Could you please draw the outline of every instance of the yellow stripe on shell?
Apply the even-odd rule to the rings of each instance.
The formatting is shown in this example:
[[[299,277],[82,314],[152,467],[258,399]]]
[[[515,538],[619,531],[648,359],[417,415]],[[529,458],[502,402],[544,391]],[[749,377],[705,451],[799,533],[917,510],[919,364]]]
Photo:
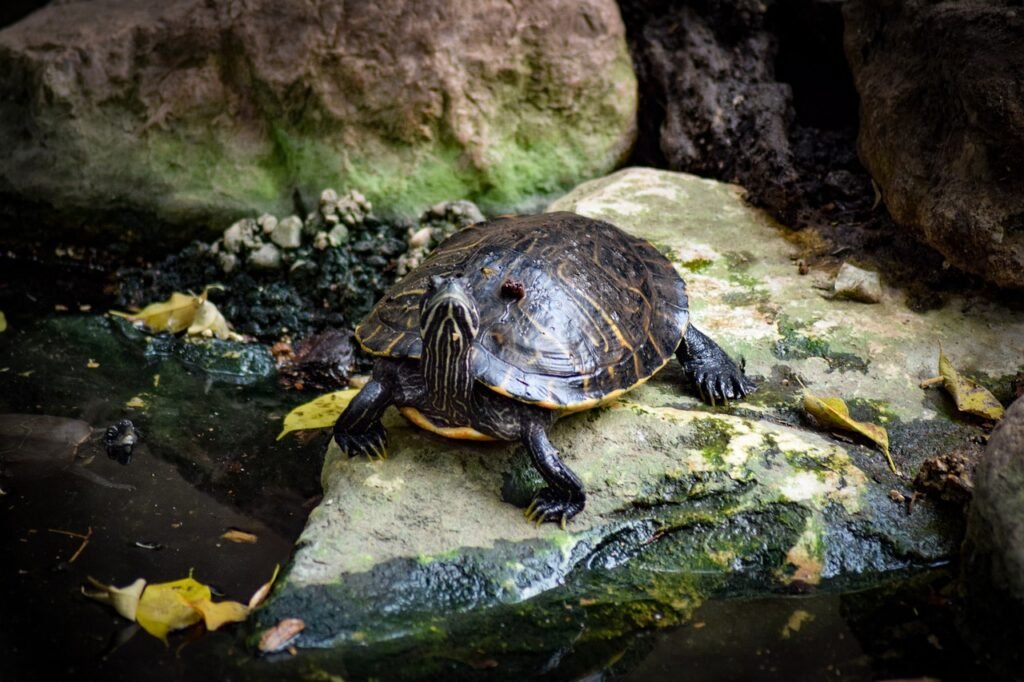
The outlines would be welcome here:
[[[549,400],[528,401],[516,396],[499,386],[484,385],[495,392],[516,401],[559,412],[562,416],[591,409],[611,402],[626,393],[642,385],[666,366],[671,358],[666,358],[661,364],[652,370],[649,374],[630,386],[612,391],[603,396],[565,405],[559,404]]]

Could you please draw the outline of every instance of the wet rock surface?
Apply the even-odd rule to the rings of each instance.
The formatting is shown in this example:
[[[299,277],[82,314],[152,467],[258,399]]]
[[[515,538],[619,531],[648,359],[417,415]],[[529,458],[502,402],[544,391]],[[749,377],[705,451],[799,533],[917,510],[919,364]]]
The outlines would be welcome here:
[[[215,229],[254,209],[281,214],[291,211],[296,193],[307,201],[324,185],[360,185],[378,205],[412,214],[437,201],[466,196],[494,208],[520,207],[615,166],[627,153],[635,134],[636,88],[618,9],[612,0],[550,2],[490,0],[471,9],[447,0],[319,5],[251,0],[240,5],[183,0],[158,5],[122,0],[93,0],[49,5],[0,32],[0,85],[9,95],[0,104],[0,132],[13,143],[0,164],[0,191],[8,224],[19,218],[84,237],[101,233],[179,243]]]
[[[707,595],[757,594],[777,590],[835,589],[867,585],[894,571],[932,565],[954,556],[963,530],[962,510],[926,497],[910,508],[891,499],[894,488],[911,494],[910,482],[923,460],[984,436],[983,426],[955,416],[949,398],[918,388],[919,379],[934,374],[939,342],[1006,402],[1022,356],[1012,339],[1024,338],[1024,315],[980,300],[960,301],[926,315],[912,312],[900,291],[885,287],[877,305],[826,299],[794,266],[797,250],[765,215],[743,204],[738,188],[671,172],[632,169],[583,185],[551,207],[603,218],[652,241],[674,262],[688,283],[693,323],[746,363],[747,373],[761,379],[760,390],[746,401],[712,408],[691,396],[674,361],[652,381],[607,407],[566,418],[553,428],[552,441],[588,487],[588,507],[564,529],[525,524],[521,511],[542,482],[517,444],[464,444],[420,432],[393,412],[384,419],[390,434],[390,458],[380,462],[344,459],[332,444],[323,470],[324,501],[311,515],[290,570],[272,603],[258,614],[260,628],[299,614],[307,623],[298,645],[395,652],[444,650],[455,631],[486,648],[488,622],[516,617],[542,623],[560,622],[574,602],[574,645],[617,636],[627,629],[681,623]],[[891,474],[881,453],[866,444],[816,431],[799,407],[799,381],[819,395],[839,395],[850,401],[853,417],[885,424],[901,476]]]
[[[994,431],[978,468],[975,495],[971,506],[964,550],[963,567],[967,592],[967,619],[968,633],[980,656],[992,661],[1004,680],[1017,679],[1024,664],[1024,657],[1019,646],[1024,616],[1024,400],[1017,399]]]
[[[1024,288],[1024,113],[1020,106],[1024,67],[1024,15],[1017,3],[979,0],[952,2],[857,0],[844,4],[846,50],[861,101],[861,124],[858,139],[858,153],[876,181],[892,217],[941,252],[950,263],[1002,287]]]

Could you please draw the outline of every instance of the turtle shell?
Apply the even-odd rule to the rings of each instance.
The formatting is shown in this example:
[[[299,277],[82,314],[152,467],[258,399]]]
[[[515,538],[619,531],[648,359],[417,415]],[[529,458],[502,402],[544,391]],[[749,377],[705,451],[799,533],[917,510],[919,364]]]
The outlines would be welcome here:
[[[629,235],[609,223],[564,212],[501,219],[475,224],[447,238],[420,266],[390,288],[355,332],[362,348],[373,355],[400,358],[420,358],[422,345],[419,333],[420,305],[432,276],[462,276],[477,304],[480,323],[471,364],[478,381],[495,391],[521,401],[559,410],[584,409],[609,399],[647,380],[671,359],[687,327],[688,315],[685,285],[669,261],[649,243]]]

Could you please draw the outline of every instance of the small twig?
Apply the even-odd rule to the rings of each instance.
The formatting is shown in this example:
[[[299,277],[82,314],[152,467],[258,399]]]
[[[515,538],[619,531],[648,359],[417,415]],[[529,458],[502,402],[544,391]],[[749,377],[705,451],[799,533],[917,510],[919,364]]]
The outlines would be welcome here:
[[[919,388],[928,388],[942,383],[946,380],[941,376],[937,376],[928,379],[922,380],[919,384]]]
[[[73,563],[79,556],[88,544],[93,533],[92,527],[90,526],[85,534],[65,530],[48,528],[47,531],[54,533],[66,535],[72,537],[80,538],[82,541],[80,545],[69,560],[69,563]]]

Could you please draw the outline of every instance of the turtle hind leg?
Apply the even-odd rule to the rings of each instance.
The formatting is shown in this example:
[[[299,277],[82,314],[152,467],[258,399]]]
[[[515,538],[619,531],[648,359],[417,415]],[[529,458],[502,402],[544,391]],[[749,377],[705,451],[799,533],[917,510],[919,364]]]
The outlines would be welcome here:
[[[364,455],[371,459],[382,459],[386,457],[387,435],[380,419],[387,407],[393,403],[392,392],[385,384],[377,380],[372,380],[364,386],[338,418],[333,429],[334,438],[344,453],[351,457]]]
[[[702,399],[711,404],[721,400],[738,399],[756,390],[756,384],[744,375],[744,373],[715,342],[691,325],[689,325],[677,351],[677,356],[688,379],[694,383]]]
[[[538,424],[529,426],[524,439],[524,443],[532,458],[534,465],[548,485],[537,493],[525,513],[527,519],[538,524],[545,522],[557,522],[564,526],[567,521],[584,509],[586,497],[583,486],[579,478],[561,461],[558,451],[550,442],[543,426]]]

